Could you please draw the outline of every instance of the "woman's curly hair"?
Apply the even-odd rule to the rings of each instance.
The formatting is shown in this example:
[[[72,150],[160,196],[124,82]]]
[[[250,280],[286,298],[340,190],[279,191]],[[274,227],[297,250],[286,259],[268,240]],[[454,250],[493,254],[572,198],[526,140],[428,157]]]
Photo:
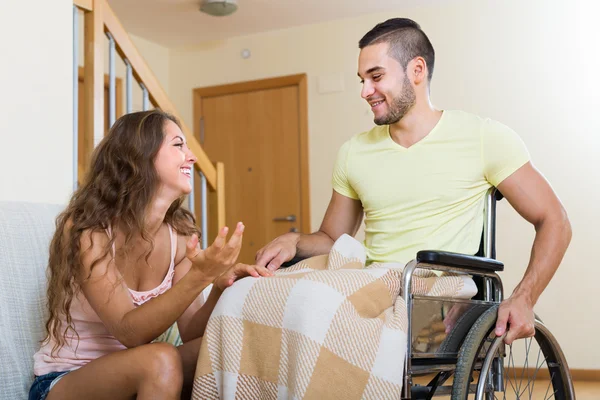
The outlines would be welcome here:
[[[80,241],[83,233],[104,232],[111,226],[118,226],[121,233],[125,235],[125,250],[133,238],[140,237],[150,244],[150,249],[145,255],[147,260],[153,247],[152,239],[144,224],[144,218],[159,184],[154,162],[165,136],[164,131],[165,124],[169,121],[179,124],[176,118],[160,110],[130,113],[120,117],[94,151],[89,170],[83,183],[74,193],[67,207],[56,219],[56,230],[50,245],[48,270],[49,282],[47,291],[49,315],[46,325],[47,335],[43,343],[48,343],[51,337],[56,341],[52,354],[66,344],[66,335],[70,331],[77,336],[70,313],[70,309],[73,299],[81,290],[81,284],[90,276],[84,276],[81,262],[83,254],[91,248],[81,249]],[[199,234],[193,215],[182,207],[184,196],[172,203],[165,216],[164,222],[168,223],[180,234],[188,236],[194,233]],[[100,260],[108,256],[115,241],[115,233],[113,229],[103,254],[92,263],[90,272]]]

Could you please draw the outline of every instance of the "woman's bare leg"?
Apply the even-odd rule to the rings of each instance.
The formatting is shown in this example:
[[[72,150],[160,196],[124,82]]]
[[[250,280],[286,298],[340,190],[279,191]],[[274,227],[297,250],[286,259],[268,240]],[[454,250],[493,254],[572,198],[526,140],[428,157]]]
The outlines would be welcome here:
[[[174,346],[164,343],[153,343],[113,353],[99,358],[82,367],[67,374],[53,387],[48,396],[47,400],[77,400],[81,399],[100,400],[105,399],[109,400],[126,399],[156,399],[175,400],[180,398],[184,375],[182,357],[179,352]]]

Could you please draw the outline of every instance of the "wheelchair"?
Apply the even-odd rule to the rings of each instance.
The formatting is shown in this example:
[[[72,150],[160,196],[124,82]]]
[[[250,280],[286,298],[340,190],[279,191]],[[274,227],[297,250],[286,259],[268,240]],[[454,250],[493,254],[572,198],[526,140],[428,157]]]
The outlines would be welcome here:
[[[470,300],[412,295],[405,296],[408,314],[408,347],[405,359],[405,372],[402,400],[419,400],[430,399],[436,396],[450,396],[452,400],[478,399],[575,399],[573,384],[566,359],[555,338],[537,315],[535,321],[535,337],[517,340],[509,346],[504,344],[503,337],[497,337],[494,333],[498,307],[503,298],[503,288],[501,280],[497,273],[503,270],[503,264],[495,259],[495,239],[496,201],[502,200],[502,194],[493,187],[486,195],[484,226],[480,248],[475,256],[438,251],[420,251],[414,260],[406,265],[403,275],[403,293],[410,293],[412,278],[416,268],[472,275],[478,289],[478,294]],[[434,376],[425,384],[415,384],[417,378]],[[446,332],[448,324],[452,328]]]
[[[504,264],[496,259],[495,245],[496,202],[504,198],[496,188],[491,188],[485,196],[484,223],[479,251],[475,256],[441,251],[419,251],[415,259],[405,265],[402,286],[406,304],[408,315],[407,348],[405,360],[402,400],[427,400],[440,396],[450,396],[451,400],[530,399],[575,400],[575,395],[572,380],[566,359],[555,338],[537,315],[535,321],[535,337],[517,340],[509,346],[504,344],[504,337],[497,337],[494,333],[498,307],[503,299],[503,288],[501,280],[497,273],[503,270]],[[432,270],[471,275],[478,288],[477,296],[468,300],[462,299],[413,295],[411,291],[412,277],[417,269]],[[282,264],[282,268],[290,266],[303,259],[299,257]],[[415,383],[420,377],[430,381],[425,384]],[[446,333],[449,315],[452,319],[451,329]]]

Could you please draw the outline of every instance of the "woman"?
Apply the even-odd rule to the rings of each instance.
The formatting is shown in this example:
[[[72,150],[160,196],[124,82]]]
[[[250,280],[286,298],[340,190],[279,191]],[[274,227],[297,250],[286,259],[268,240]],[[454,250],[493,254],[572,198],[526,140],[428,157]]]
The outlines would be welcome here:
[[[221,228],[213,244],[203,251],[198,248],[198,234],[192,214],[181,206],[185,195],[190,193],[193,166],[196,159],[190,150],[175,118],[159,110],[127,114],[117,121],[95,151],[87,179],[73,195],[67,208],[57,219],[57,229],[50,245],[47,336],[40,349],[34,356],[35,381],[30,391],[30,400],[151,398],[179,399],[183,388],[191,388],[201,339],[209,316],[223,290],[242,276],[270,276],[270,272],[265,268],[235,263],[241,247],[244,227],[240,222],[227,242],[228,227]],[[176,348],[167,343],[150,343],[176,322],[184,344]],[[205,304],[201,300],[201,292],[213,282],[213,288]]]

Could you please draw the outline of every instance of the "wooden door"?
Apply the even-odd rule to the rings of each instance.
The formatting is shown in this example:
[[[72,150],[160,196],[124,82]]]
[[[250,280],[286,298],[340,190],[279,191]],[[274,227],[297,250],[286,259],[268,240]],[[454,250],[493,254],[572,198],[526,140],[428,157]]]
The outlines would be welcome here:
[[[254,263],[256,251],[276,237],[290,231],[309,231],[306,153],[303,147],[306,143],[303,130],[302,93],[303,89],[297,84],[265,88],[258,86],[250,90],[231,90],[202,96],[196,102],[196,118],[202,121],[197,130],[198,137],[211,160],[225,162],[225,174],[226,224],[232,229],[239,220],[246,226],[239,262]],[[217,228],[213,217],[209,222],[209,240],[214,239]],[[209,209],[216,209],[215,196],[210,196]]]

